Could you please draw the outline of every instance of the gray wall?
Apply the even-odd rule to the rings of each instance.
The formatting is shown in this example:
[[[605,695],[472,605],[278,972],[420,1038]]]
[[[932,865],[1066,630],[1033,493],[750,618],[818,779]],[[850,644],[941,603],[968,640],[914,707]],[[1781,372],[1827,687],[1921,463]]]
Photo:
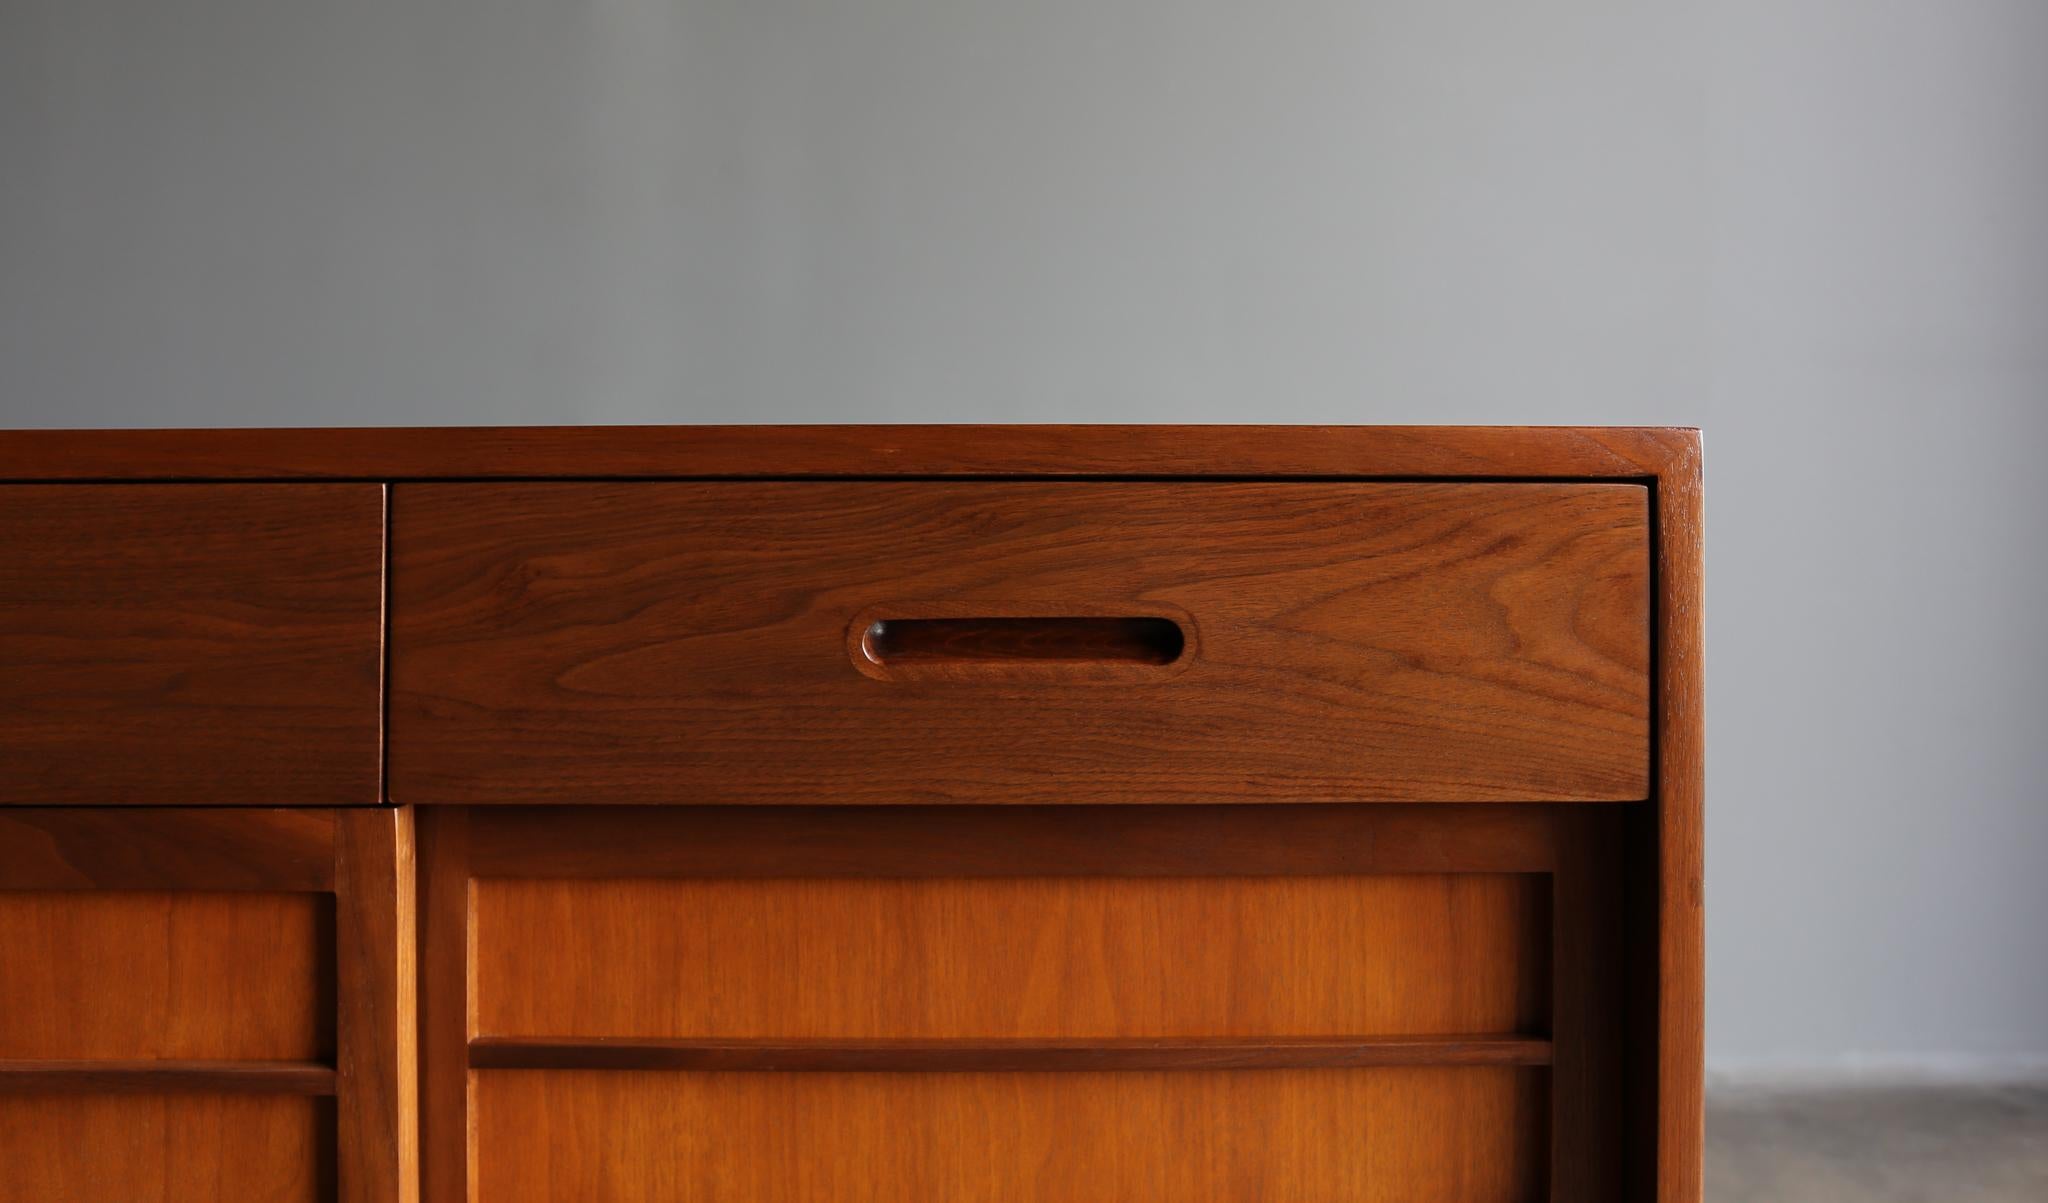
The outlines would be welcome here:
[[[447,0],[187,0],[0,0],[0,421],[20,426],[775,421],[1674,422],[1710,431],[1710,1054],[1737,1069],[1944,1057],[1982,1066],[2048,1056],[2048,641],[2039,629],[2048,487],[2035,464],[2048,427],[2048,7],[2035,0],[1451,0]]]

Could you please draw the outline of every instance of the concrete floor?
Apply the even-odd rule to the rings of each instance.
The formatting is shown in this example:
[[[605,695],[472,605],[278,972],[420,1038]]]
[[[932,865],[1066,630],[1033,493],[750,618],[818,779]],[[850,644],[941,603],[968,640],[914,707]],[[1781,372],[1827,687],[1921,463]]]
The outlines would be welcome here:
[[[2048,1203],[2048,1082],[2040,1085],[1991,1087],[1865,1087],[1852,1090],[1809,1091],[1723,1088],[1710,1095],[1707,1129],[1706,1198],[1715,1203]]]

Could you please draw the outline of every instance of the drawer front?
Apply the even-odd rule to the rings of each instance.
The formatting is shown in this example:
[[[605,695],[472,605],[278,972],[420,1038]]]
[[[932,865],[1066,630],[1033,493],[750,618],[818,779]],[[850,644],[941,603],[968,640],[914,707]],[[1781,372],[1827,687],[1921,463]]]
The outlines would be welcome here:
[[[0,485],[0,521],[9,549],[0,562],[0,805],[360,805],[379,801],[383,500],[381,485]]]
[[[1648,793],[1648,490],[1632,483],[559,483],[402,484],[393,510],[391,792],[397,802],[1071,803],[1249,801],[1573,801],[1642,799]]]

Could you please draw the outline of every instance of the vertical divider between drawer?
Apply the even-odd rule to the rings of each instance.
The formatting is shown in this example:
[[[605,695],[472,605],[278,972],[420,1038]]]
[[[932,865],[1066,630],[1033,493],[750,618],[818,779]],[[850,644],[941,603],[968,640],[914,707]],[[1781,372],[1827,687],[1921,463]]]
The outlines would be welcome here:
[[[472,1026],[471,890],[468,845],[468,814],[463,808],[427,808],[419,810],[419,867],[424,883],[419,910],[420,1006],[421,1198],[427,1203],[468,1203],[473,1179],[474,1146],[470,1116],[470,1075],[467,1046]]]
[[[416,1203],[418,1183],[415,996],[416,986],[414,829],[411,810],[376,807],[337,811],[335,850],[335,895],[337,974],[337,1199],[344,1203]]]
[[[394,508],[397,489],[392,482],[381,484],[383,507],[383,527],[381,547],[381,594],[379,622],[378,735],[378,800],[387,805],[391,804],[390,777],[392,649]]]

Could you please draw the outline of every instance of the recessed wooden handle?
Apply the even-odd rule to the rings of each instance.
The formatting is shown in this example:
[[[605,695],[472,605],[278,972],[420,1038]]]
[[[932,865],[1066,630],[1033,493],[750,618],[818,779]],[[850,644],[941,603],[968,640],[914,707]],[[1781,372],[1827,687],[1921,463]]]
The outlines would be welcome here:
[[[875,665],[1047,663],[1169,665],[1181,658],[1188,640],[1178,622],[1164,617],[986,617],[878,619],[868,624],[860,642],[861,652]]]

